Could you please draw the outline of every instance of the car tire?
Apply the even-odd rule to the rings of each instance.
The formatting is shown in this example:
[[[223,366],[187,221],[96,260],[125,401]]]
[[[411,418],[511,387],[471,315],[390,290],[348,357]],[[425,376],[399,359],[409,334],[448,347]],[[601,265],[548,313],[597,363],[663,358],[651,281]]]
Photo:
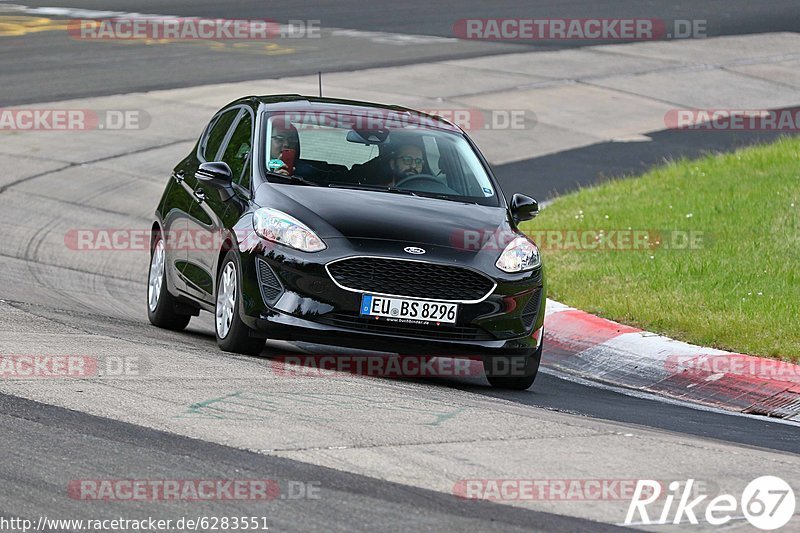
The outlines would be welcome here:
[[[148,317],[151,323],[158,327],[175,331],[181,331],[187,326],[191,319],[191,315],[178,312],[178,303],[175,297],[168,291],[166,271],[166,253],[163,239],[160,233],[155,237],[151,250],[151,258],[148,279],[147,303]]]
[[[543,342],[533,355],[524,356],[493,357],[491,361],[484,361],[484,368],[487,379],[493,387],[498,388],[516,390],[526,390],[532,386],[537,376],[542,354]],[[512,367],[519,357],[526,357],[523,375],[517,376],[509,376],[507,370],[504,373],[502,369],[514,368]],[[495,367],[494,371],[491,366]]]
[[[250,328],[243,323],[240,316],[241,274],[237,259],[237,253],[231,249],[226,255],[219,269],[215,299],[215,306],[214,319],[216,336],[218,345],[223,351],[248,355],[258,355],[264,349],[265,339],[250,336]]]

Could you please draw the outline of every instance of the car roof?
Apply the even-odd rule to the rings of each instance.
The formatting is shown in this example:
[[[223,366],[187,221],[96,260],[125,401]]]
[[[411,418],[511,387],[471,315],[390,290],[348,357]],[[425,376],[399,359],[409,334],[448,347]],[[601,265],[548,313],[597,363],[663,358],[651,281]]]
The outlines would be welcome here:
[[[261,104],[270,112],[319,112],[349,114],[368,115],[376,113],[380,116],[405,115],[417,118],[431,125],[456,132],[462,132],[460,128],[449,121],[437,115],[413,109],[400,106],[353,100],[321,97],[306,96],[297,94],[280,94],[276,95],[247,96],[237,100],[228,105],[239,103]]]

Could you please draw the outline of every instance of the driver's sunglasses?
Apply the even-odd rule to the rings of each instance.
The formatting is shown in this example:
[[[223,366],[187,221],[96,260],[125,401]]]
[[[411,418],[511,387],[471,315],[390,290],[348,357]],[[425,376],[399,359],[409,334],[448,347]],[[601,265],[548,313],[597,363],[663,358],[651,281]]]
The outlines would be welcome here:
[[[399,156],[396,158],[401,161],[406,165],[410,165],[414,164],[416,166],[422,166],[425,160],[421,158],[414,158],[410,156]]]

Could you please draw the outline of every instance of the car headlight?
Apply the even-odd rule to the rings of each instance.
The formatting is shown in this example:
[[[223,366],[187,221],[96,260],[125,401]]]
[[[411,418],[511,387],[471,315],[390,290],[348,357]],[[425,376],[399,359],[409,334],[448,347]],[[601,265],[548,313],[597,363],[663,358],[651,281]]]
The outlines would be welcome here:
[[[541,259],[537,246],[526,238],[522,237],[518,237],[509,243],[498,259],[496,263],[497,268],[506,272],[511,273],[519,272],[536,268],[541,265]]]
[[[313,231],[304,224],[293,217],[281,211],[270,208],[261,208],[254,213],[253,224],[255,232],[264,239],[306,252],[317,252],[325,249],[326,245]]]

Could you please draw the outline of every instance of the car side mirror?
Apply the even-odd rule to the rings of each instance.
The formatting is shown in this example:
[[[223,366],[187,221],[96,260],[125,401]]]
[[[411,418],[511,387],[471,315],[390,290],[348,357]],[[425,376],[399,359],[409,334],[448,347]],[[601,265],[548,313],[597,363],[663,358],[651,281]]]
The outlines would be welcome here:
[[[205,181],[215,182],[220,185],[224,186],[232,184],[232,172],[228,164],[224,162],[207,162],[201,164],[195,174],[195,177],[200,180]]]
[[[516,222],[521,222],[535,218],[539,213],[538,202],[534,199],[525,195],[517,193],[512,196],[510,209],[513,217]]]

